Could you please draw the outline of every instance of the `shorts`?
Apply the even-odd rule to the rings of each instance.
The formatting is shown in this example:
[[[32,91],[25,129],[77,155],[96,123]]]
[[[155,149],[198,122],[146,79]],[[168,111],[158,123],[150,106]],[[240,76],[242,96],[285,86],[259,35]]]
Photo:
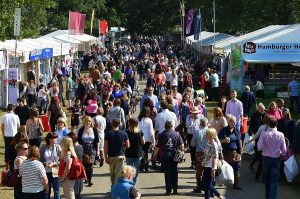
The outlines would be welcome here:
[[[71,118],[71,125],[72,127],[77,126],[79,126],[80,122],[79,117],[80,116],[76,114],[76,116],[75,114],[73,118]]]

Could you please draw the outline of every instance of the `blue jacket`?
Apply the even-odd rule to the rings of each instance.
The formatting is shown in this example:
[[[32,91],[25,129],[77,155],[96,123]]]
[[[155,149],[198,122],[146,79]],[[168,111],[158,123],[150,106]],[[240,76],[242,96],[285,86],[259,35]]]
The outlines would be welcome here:
[[[118,181],[118,183],[113,185],[111,193],[112,193],[112,198],[115,199],[131,199],[129,195],[129,191],[132,186],[134,186],[134,184],[131,180],[124,178],[119,178]]]

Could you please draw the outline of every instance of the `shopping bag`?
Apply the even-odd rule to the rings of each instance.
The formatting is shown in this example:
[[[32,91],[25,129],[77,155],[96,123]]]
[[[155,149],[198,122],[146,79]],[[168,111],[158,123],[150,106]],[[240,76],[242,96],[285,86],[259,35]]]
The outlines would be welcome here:
[[[249,155],[253,155],[255,153],[254,148],[254,144],[255,146],[254,142],[249,142],[249,143],[247,142],[252,139],[252,135],[251,137],[248,133],[246,133],[245,138],[243,144],[243,152],[249,154]],[[248,143],[249,144],[245,144],[246,143]]]
[[[234,184],[234,173],[233,169],[226,161],[222,160],[222,165],[221,169],[223,171],[216,177],[216,181],[220,184]]]
[[[298,175],[299,170],[296,159],[295,159],[294,155],[289,158],[289,159],[284,162],[284,172],[286,176],[288,182],[292,182],[294,178]]]
[[[51,132],[51,128],[48,120],[48,116],[46,115],[42,115],[41,118],[42,123],[44,130],[44,132]]]

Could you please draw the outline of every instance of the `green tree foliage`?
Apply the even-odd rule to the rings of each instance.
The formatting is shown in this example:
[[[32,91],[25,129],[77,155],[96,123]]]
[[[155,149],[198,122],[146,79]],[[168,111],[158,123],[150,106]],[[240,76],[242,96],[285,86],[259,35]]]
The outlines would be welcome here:
[[[2,40],[14,38],[13,34],[14,24],[14,14],[17,7],[21,8],[21,33],[20,37],[23,38],[33,37],[37,36],[40,32],[42,27],[47,26],[47,20],[46,9],[55,6],[55,2],[51,0],[12,0],[6,1],[2,0],[4,1],[0,1],[0,40]]]
[[[95,19],[105,19],[109,21],[109,26],[121,26],[126,28],[130,33],[145,34],[159,34],[173,30],[180,25],[180,0],[96,0],[2,0],[0,3],[0,40],[9,39],[14,38],[13,33],[14,14],[16,6],[22,8],[21,29],[21,38],[30,37],[35,37],[39,35],[48,33],[58,29],[67,29],[68,25],[69,11],[78,11],[87,15],[86,28],[86,33],[90,34],[91,15],[93,10],[95,10]],[[240,34],[249,32],[274,24],[285,24],[300,23],[300,0],[215,0],[216,4],[216,31],[232,34]],[[209,31],[213,31],[212,20],[212,0],[185,0],[185,8],[186,12],[191,7],[201,10],[203,21],[203,29]],[[94,20],[94,33],[97,37],[98,27],[98,20]]]

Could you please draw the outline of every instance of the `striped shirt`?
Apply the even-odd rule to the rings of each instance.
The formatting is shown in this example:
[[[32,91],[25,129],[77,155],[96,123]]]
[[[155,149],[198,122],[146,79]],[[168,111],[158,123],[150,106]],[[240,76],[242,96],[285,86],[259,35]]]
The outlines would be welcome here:
[[[21,166],[20,173],[22,177],[22,192],[25,193],[37,193],[44,190],[44,186],[41,178],[46,177],[46,171],[43,165],[40,161],[36,160],[24,160]]]

